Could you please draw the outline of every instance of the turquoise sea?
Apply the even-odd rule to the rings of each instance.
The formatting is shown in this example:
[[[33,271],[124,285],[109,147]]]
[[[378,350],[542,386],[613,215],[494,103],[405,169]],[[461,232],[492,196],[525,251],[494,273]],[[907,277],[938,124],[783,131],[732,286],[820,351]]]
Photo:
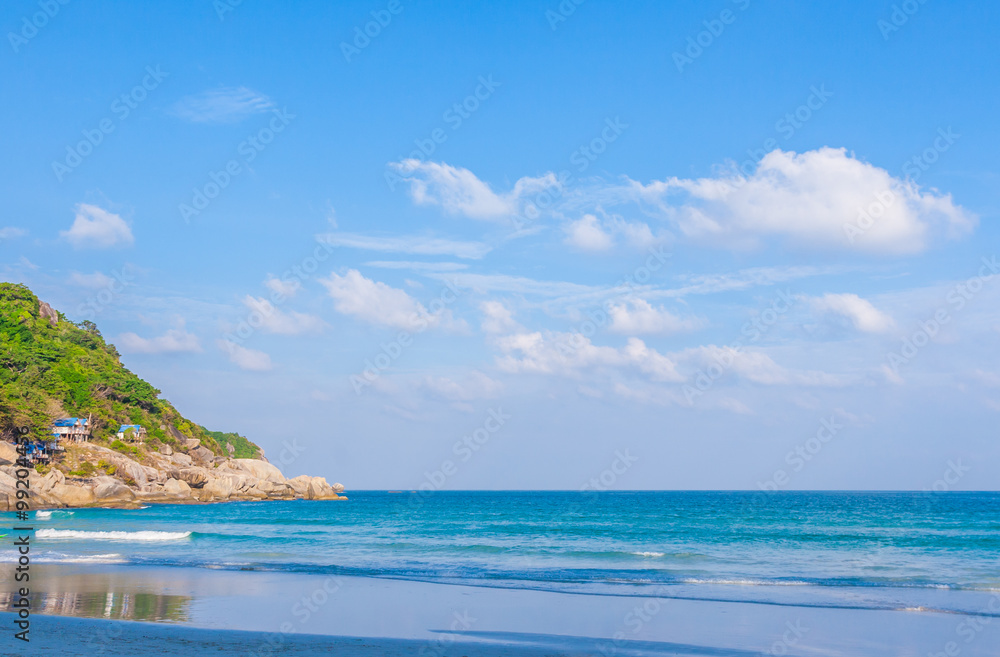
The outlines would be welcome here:
[[[909,609],[980,615],[1000,592],[1000,493],[770,492],[439,492],[426,496],[405,492],[354,492],[346,502],[278,502],[153,506],[139,510],[81,509],[32,513],[34,563],[119,564],[121,569],[144,566],[314,573],[568,592],[862,609]]]

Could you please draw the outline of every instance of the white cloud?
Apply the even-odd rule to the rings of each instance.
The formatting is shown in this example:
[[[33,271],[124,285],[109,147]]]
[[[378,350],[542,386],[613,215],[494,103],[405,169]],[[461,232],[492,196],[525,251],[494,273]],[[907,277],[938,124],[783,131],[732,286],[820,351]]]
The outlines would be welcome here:
[[[491,251],[491,247],[481,242],[465,242],[419,236],[406,236],[396,237],[374,236],[346,233],[329,233],[316,236],[318,241],[331,245],[366,250],[371,250],[392,253],[403,253],[423,255],[448,255],[465,259],[480,259]]]
[[[609,328],[612,332],[629,335],[658,334],[669,334],[696,329],[703,324],[698,320],[689,318],[683,319],[660,307],[654,307],[643,299],[636,298],[620,303],[612,303],[609,308],[611,323]]]
[[[237,122],[251,115],[265,112],[274,108],[272,101],[266,96],[243,86],[239,87],[224,87],[184,97],[172,106],[170,113],[185,120],[197,123],[228,123]]]
[[[734,170],[713,178],[689,179],[672,178],[644,185],[637,182],[616,191],[621,200],[639,200],[656,206],[690,238],[710,244],[741,248],[756,246],[762,237],[783,237],[793,244],[822,249],[834,248],[883,253],[916,253],[924,250],[936,236],[954,238],[972,231],[978,218],[953,203],[950,195],[943,195],[934,190],[923,191],[914,183],[893,177],[887,171],[849,156],[845,149],[823,148],[799,154],[777,150],[766,155],[751,174],[744,176]],[[858,234],[847,228],[860,222],[866,227]],[[870,225],[860,218],[863,211],[874,217]]]
[[[273,292],[283,297],[290,298],[294,296],[301,287],[301,283],[296,279],[283,280],[271,275],[264,281],[264,285]]]
[[[0,241],[21,237],[27,234],[27,230],[16,227],[5,227],[0,229]]]
[[[463,270],[468,268],[468,264],[451,262],[425,262],[403,261],[371,261],[364,263],[367,266],[390,269],[406,269],[414,271],[437,272],[446,272]]]
[[[478,274],[456,273],[447,275],[435,273],[430,273],[428,277],[442,281],[449,281],[461,288],[468,288],[481,292],[509,292],[521,294],[534,294],[551,297],[588,294],[597,294],[602,292],[602,288],[561,281],[540,281],[530,278],[500,274]]]
[[[230,341],[220,339],[216,343],[219,348],[227,353],[229,360],[241,369],[248,371],[267,371],[272,369],[273,365],[270,356],[264,352],[247,348]]]
[[[567,223],[562,227],[566,234],[565,243],[585,251],[605,251],[611,249],[621,237],[628,245],[637,248],[648,248],[663,240],[654,236],[648,225],[641,222],[629,222],[619,217],[606,218],[602,220],[592,214],[586,214],[581,219]]]
[[[522,205],[528,197],[537,195],[551,188],[559,188],[560,184],[554,174],[550,173],[540,177],[524,177],[518,180],[510,192],[501,194],[495,192],[468,169],[454,167],[444,163],[424,162],[414,159],[407,159],[390,165],[409,182],[411,197],[417,205],[438,205],[448,213],[462,215],[474,219],[505,220],[521,213]]]
[[[294,311],[282,312],[264,298],[247,295],[242,302],[252,313],[252,320],[251,325],[259,325],[265,332],[282,335],[296,335],[321,332],[326,326],[323,320],[315,316]]]
[[[67,240],[76,248],[106,248],[118,245],[132,245],[134,240],[130,227],[119,215],[111,213],[93,205],[82,203],[77,205],[75,219],[69,230],[60,232],[61,237]]]
[[[611,235],[601,227],[596,216],[588,214],[576,221],[568,223],[563,227],[566,234],[566,243],[577,248],[588,251],[604,251],[610,249],[614,243]]]
[[[473,370],[469,374],[458,381],[445,377],[437,377],[429,376],[424,379],[424,386],[439,396],[451,401],[460,402],[494,398],[498,396],[503,389],[503,385],[485,374],[477,370]]]
[[[77,272],[71,272],[68,282],[73,285],[89,288],[96,289],[106,288],[111,285],[114,279],[100,272],[95,272],[91,274],[84,274]]]
[[[729,372],[751,382],[763,385],[790,385],[828,387],[844,386],[847,382],[843,377],[818,371],[791,370],[778,364],[768,355],[759,351],[737,350],[727,346],[705,345],[685,350],[671,355],[679,362],[691,367],[696,367],[706,371],[710,368],[722,367],[724,372]]]
[[[846,294],[827,294],[821,297],[810,299],[810,304],[819,312],[835,314],[847,318],[857,330],[869,333],[884,333],[893,328],[894,324],[892,317],[874,307],[871,303],[855,294],[844,293]]]
[[[480,309],[483,315],[483,320],[481,324],[481,328],[483,332],[492,334],[507,333],[523,330],[520,326],[513,318],[513,314],[501,301],[485,301],[480,304]]]
[[[122,333],[117,340],[117,345],[124,353],[137,353],[152,354],[198,352],[202,351],[198,337],[181,329],[170,329],[160,336],[149,338],[144,338],[132,332]]]
[[[332,273],[328,279],[319,279],[334,300],[337,311],[376,325],[388,326],[409,331],[419,331],[433,327],[455,329],[461,326],[452,319],[450,311],[443,308],[434,313],[430,312],[420,303],[404,291],[367,278],[356,270],[350,269],[343,275]]]
[[[646,296],[653,298],[677,298],[695,294],[710,294],[748,289],[757,286],[769,286],[783,282],[816,276],[843,273],[850,270],[844,267],[834,266],[823,267],[807,266],[783,266],[781,267],[760,267],[744,269],[731,273],[700,275],[687,277],[688,284],[678,288],[650,291]]]
[[[674,362],[666,356],[649,347],[639,338],[630,338],[625,346],[621,348],[594,345],[589,339],[579,333],[545,332],[515,334],[497,338],[496,343],[503,355],[497,359],[498,367],[507,372],[523,372],[578,377],[585,372],[597,369],[628,370],[644,375],[655,381],[668,381],[679,382],[683,380],[676,370]]]

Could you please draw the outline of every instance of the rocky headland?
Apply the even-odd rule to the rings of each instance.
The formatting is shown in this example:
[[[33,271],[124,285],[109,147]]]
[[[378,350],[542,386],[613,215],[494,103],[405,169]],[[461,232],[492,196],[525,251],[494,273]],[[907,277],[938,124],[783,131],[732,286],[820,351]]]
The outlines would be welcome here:
[[[207,503],[233,501],[287,500],[344,500],[342,484],[329,484],[325,478],[303,475],[288,479],[272,464],[259,459],[218,457],[199,445],[188,444],[186,452],[172,449],[169,445],[162,445],[159,451],[143,454],[140,461],[103,446],[83,443],[68,449],[67,462],[76,463],[76,471],[64,472],[68,466],[50,468],[44,475],[29,467],[29,505],[32,510],[42,509],[91,506],[134,507],[151,503]],[[0,511],[14,511],[17,499],[16,451],[13,444],[0,441]],[[96,464],[87,469],[84,463]]]
[[[150,503],[202,503],[261,500],[340,500],[343,486],[305,475],[288,479],[264,457],[263,450],[241,434],[212,431],[182,416],[155,388],[125,367],[115,346],[106,341],[93,321],[74,322],[38,298],[24,285],[0,283],[0,511],[18,510],[18,475],[28,475],[30,509],[96,506],[135,507]],[[16,443],[27,440],[32,445],[26,467],[21,467]]]

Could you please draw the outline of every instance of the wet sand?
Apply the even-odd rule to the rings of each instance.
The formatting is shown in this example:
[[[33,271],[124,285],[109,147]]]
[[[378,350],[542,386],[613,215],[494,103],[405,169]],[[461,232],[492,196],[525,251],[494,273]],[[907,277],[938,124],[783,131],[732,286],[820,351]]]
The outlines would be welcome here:
[[[14,641],[10,629],[1,641],[5,654],[42,655],[166,655],[170,654],[257,655],[279,654],[410,655],[735,655],[922,655],[947,652],[951,642],[962,656],[994,655],[1000,640],[1000,620],[978,624],[975,616],[908,610],[876,610],[575,594],[366,578],[182,568],[44,565],[37,572],[30,646]],[[4,612],[0,622],[11,629],[12,615]]]

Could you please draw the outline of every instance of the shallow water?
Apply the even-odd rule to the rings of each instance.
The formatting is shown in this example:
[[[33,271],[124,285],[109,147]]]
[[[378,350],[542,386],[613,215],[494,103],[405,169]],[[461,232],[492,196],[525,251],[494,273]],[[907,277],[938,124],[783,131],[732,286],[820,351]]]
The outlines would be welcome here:
[[[347,502],[280,502],[155,506],[139,510],[80,509],[32,514],[34,562],[95,563],[290,572],[430,581],[480,586],[667,598],[741,601],[763,604],[869,609],[925,609],[951,613],[979,614],[1000,590],[1000,494],[993,493],[623,492],[593,494],[569,492],[440,492],[425,496],[416,493],[354,492]],[[150,610],[177,607],[146,601]]]

